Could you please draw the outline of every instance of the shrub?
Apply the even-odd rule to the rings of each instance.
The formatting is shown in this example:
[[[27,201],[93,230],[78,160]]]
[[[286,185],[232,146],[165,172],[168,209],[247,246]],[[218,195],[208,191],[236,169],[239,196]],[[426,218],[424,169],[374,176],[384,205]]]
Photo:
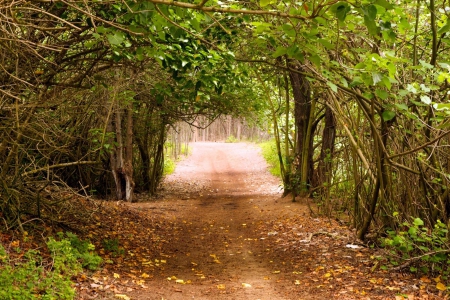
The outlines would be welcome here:
[[[230,135],[226,140],[225,142],[228,143],[234,143],[238,141],[234,135]]]
[[[406,222],[402,223],[404,230],[395,231],[391,230],[386,231],[388,236],[382,239],[382,245],[389,250],[389,259],[393,265],[398,265],[404,263],[410,267],[410,271],[415,272],[420,271],[424,273],[435,272],[441,273],[445,276],[449,275],[450,252],[447,235],[448,229],[446,225],[438,220],[433,229],[424,226],[424,222],[420,218],[416,218],[411,222]]]
[[[175,170],[176,165],[172,158],[170,156],[166,156],[164,159],[163,174],[164,175],[168,175],[172,174]]]
[[[76,275],[82,271],[82,266],[86,266],[90,269],[94,269],[98,267],[102,259],[93,253],[94,246],[88,242],[79,240],[76,236],[70,233],[65,234],[59,233],[60,240],[49,238],[47,245],[51,255],[51,261],[44,261],[38,250],[28,250],[21,258],[12,258],[0,243],[0,299],[49,299],[74,299],[75,295],[75,291],[72,287],[71,277]],[[20,247],[14,250],[21,252]]]
[[[281,176],[281,173],[279,160],[276,145],[274,140],[270,140],[259,144],[259,145],[262,150],[262,154],[269,166],[270,173],[276,176]]]

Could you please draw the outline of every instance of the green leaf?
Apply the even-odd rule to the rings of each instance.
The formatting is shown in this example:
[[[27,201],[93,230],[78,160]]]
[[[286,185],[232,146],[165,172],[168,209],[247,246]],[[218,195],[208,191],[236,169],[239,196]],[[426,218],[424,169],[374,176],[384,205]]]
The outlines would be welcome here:
[[[277,58],[278,57],[286,54],[287,53],[287,49],[285,47],[281,47],[281,45],[279,48],[278,46],[276,50],[272,55],[273,58]]]
[[[350,11],[350,6],[345,2],[338,2],[331,7],[331,10],[335,15],[339,21],[344,22],[348,12]]]
[[[268,6],[270,4],[271,0],[260,0],[260,6],[263,7]]]
[[[397,114],[393,111],[385,110],[387,111],[383,111],[382,116],[383,120],[385,121],[389,121],[393,119],[396,115]]]
[[[433,69],[434,67],[434,66],[422,60],[419,60],[420,63],[424,68],[429,69]]]
[[[330,82],[327,82],[327,85],[330,87],[333,92],[337,93],[338,88],[337,87],[334,83]]]
[[[408,110],[408,106],[407,105],[402,103],[403,104],[396,104],[394,105],[398,108],[396,109],[403,110]]]
[[[369,5],[363,8],[364,13],[365,17],[366,15],[370,21],[374,21],[376,18],[377,10],[375,6],[373,5]]]
[[[334,47],[332,43],[327,40],[323,39],[320,39],[318,40],[326,49],[330,50],[334,49]]]
[[[396,68],[395,64],[389,62],[386,66],[387,66],[389,72],[389,76],[393,78],[395,77],[396,72]]]
[[[395,7],[392,4],[385,0],[377,0],[373,3],[375,4],[385,8],[387,10],[393,9]]]
[[[124,38],[122,34],[115,32],[117,33],[112,34],[108,34],[107,37],[108,40],[111,45],[120,45],[124,40]]]
[[[389,95],[388,92],[387,92],[384,90],[377,89],[375,92],[375,93],[380,99],[385,100],[387,99]]]
[[[415,218],[413,222],[414,225],[417,226],[423,226],[424,224],[423,220],[422,220],[419,218]]]
[[[368,30],[369,34],[374,35],[372,36],[377,36],[380,30],[380,29],[377,25],[375,21],[368,16],[366,14],[364,17],[364,22]]]
[[[450,110],[450,103],[439,103],[435,105],[435,108],[438,110]]]
[[[449,31],[450,31],[450,23],[448,19],[447,22],[443,27],[439,29],[438,34],[441,35]]]
[[[382,82],[388,90],[390,90],[392,85],[391,81],[390,81],[389,77],[383,76],[382,81]]]
[[[321,60],[319,56],[315,54],[313,56],[312,54],[309,58],[309,60],[317,66],[320,67],[320,64]]]

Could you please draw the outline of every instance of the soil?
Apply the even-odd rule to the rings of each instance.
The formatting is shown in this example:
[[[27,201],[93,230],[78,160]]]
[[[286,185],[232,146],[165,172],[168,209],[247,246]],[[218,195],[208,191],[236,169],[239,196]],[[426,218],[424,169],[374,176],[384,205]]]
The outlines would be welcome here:
[[[436,282],[426,277],[418,278],[408,274],[389,272],[381,268],[380,253],[354,241],[354,233],[345,226],[326,218],[319,218],[310,212],[317,210],[306,199],[293,203],[289,197],[281,198],[282,191],[279,180],[270,174],[258,148],[252,144],[240,143],[192,143],[192,154],[177,164],[175,172],[164,180],[159,198],[155,199],[139,194],[139,202],[133,204],[118,202],[104,204],[107,213],[94,217],[103,225],[103,231],[92,229],[88,236],[95,241],[109,264],[101,272],[78,280],[79,299],[237,299],[444,299],[443,293],[435,289]],[[123,252],[107,249],[100,241],[114,238],[120,239]]]

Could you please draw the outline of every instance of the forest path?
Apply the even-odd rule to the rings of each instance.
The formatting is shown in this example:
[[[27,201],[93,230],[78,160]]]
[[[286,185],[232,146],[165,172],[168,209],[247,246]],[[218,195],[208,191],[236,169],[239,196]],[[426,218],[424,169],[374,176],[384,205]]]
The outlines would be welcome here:
[[[194,143],[192,153],[189,157],[178,164],[175,172],[165,180],[166,186],[178,186],[177,192],[181,192],[180,198],[167,199],[161,203],[139,203],[132,206],[151,211],[157,210],[170,211],[170,215],[180,223],[182,233],[169,242],[165,251],[168,257],[163,277],[153,283],[157,292],[154,297],[143,293],[141,299],[289,299],[288,291],[282,288],[284,284],[289,284],[278,274],[279,268],[276,263],[268,258],[265,244],[258,231],[260,226],[280,211],[274,211],[280,197],[279,181],[268,173],[266,164],[255,145],[241,143],[237,144],[221,143]],[[179,284],[174,280],[166,280],[172,276],[185,281],[190,280],[190,284]]]
[[[269,300],[312,299],[444,299],[442,292],[436,290],[436,283],[428,277],[417,278],[410,274],[389,272],[380,267],[387,262],[381,259],[384,253],[359,245],[354,238],[354,232],[332,220],[311,215],[305,200],[294,203],[288,197],[282,198],[278,180],[268,172],[266,163],[255,145],[243,143],[192,143],[192,154],[177,164],[175,172],[163,180],[162,199],[149,198],[145,195],[138,195],[139,203],[98,202],[102,209],[93,213],[93,218],[98,224],[86,226],[86,238],[93,240],[107,264],[90,278],[78,279],[79,299],[202,299]],[[104,241],[118,241],[122,250],[106,247]]]

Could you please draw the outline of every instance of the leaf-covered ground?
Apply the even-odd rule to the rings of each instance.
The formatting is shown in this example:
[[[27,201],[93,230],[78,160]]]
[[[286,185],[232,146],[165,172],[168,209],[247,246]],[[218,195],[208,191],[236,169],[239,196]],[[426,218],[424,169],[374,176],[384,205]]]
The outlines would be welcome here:
[[[384,270],[383,252],[360,245],[354,238],[354,233],[332,220],[311,216],[306,200],[293,203],[287,198],[281,198],[277,180],[267,172],[265,163],[254,146],[243,144],[195,143],[192,155],[178,165],[176,172],[165,180],[159,199],[152,199],[140,194],[140,203],[106,202],[80,199],[80,215],[73,215],[74,221],[78,223],[80,237],[91,239],[105,261],[104,268],[92,274],[86,273],[74,278],[79,299],[371,299],[447,299],[438,288],[443,286],[439,279]]]

